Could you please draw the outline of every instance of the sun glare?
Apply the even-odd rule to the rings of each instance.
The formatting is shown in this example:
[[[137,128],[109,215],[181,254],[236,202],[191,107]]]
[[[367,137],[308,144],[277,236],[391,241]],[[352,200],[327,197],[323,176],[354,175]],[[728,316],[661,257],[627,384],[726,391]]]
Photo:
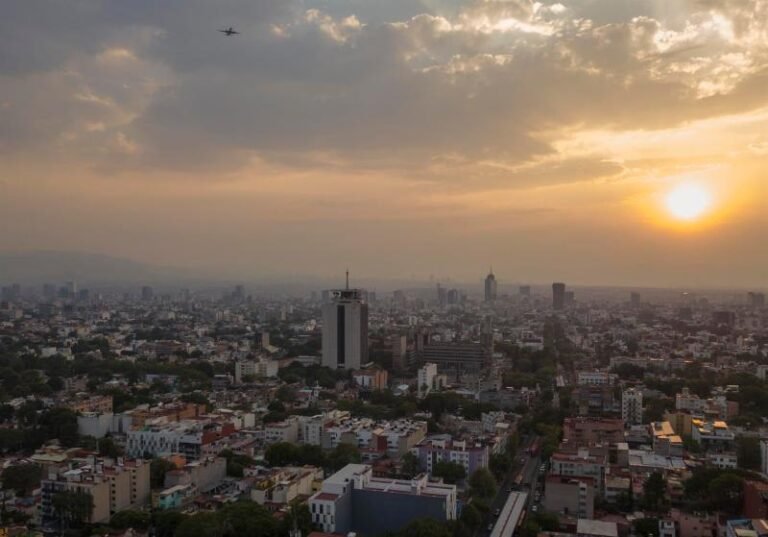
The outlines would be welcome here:
[[[693,183],[685,183],[677,186],[667,193],[665,200],[666,207],[670,214],[675,218],[682,221],[694,221],[699,219],[703,216],[711,209],[713,201],[711,192],[700,185]]]

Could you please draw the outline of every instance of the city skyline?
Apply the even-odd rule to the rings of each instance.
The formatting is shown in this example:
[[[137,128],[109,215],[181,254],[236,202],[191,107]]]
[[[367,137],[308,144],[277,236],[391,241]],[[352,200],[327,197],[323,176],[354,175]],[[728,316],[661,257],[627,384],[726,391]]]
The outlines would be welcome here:
[[[67,5],[10,1],[0,28],[0,252],[59,250],[101,254],[233,279],[272,277],[285,274],[330,277],[352,263],[355,274],[406,279],[446,273],[473,282],[490,262],[501,279],[538,282],[564,281],[585,285],[764,287],[768,251],[759,247],[768,219],[762,207],[768,188],[762,175],[768,156],[768,97],[766,92],[768,1],[664,0],[459,1],[381,2],[324,0],[185,2],[114,4],[100,0]],[[234,26],[239,33],[228,37],[219,31]]]

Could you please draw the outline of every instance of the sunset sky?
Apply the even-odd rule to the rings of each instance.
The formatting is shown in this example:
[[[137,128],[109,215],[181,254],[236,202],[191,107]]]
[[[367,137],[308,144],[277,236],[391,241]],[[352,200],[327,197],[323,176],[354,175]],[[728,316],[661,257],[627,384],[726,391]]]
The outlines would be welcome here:
[[[231,277],[341,274],[345,268],[369,277],[451,277],[458,280],[480,279],[491,264],[501,281],[652,285],[768,286],[768,0],[468,0],[4,0],[0,22],[0,251],[59,250],[100,253]],[[216,30],[231,26],[243,33],[228,38]]]

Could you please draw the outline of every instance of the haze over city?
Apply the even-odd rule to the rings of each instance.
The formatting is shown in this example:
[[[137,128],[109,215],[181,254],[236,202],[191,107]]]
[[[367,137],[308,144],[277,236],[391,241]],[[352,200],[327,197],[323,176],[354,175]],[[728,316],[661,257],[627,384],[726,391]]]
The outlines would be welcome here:
[[[100,254],[229,278],[340,275],[348,265],[358,276],[428,279],[431,274],[478,282],[490,264],[504,280],[664,286],[764,286],[768,251],[764,248],[768,106],[768,3],[762,0],[387,1],[289,0],[36,2],[13,0],[4,3],[0,39],[0,252],[64,251]],[[234,26],[240,34],[230,36],[216,31]]]

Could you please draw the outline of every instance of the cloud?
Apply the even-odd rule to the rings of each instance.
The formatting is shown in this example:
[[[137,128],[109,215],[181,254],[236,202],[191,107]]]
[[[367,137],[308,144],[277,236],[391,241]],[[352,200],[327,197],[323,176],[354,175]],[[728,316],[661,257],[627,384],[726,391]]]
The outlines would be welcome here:
[[[616,163],[598,154],[584,162],[557,151],[557,142],[575,129],[662,129],[704,118],[747,111],[766,104],[767,51],[765,1],[700,0],[672,10],[659,1],[586,1],[475,0],[464,2],[422,2],[418,14],[401,2],[386,11],[358,2],[359,15],[335,1],[239,0],[212,3],[205,0],[134,1],[80,0],[67,4],[12,0],[0,25],[0,70],[0,153],[46,149],[52,154],[80,155],[105,171],[159,168],[216,172],[236,169],[257,160],[295,168],[315,167],[406,171],[411,175],[450,182],[469,176],[478,184],[582,181],[621,173]],[[225,39],[215,29],[234,24],[243,35]]]

